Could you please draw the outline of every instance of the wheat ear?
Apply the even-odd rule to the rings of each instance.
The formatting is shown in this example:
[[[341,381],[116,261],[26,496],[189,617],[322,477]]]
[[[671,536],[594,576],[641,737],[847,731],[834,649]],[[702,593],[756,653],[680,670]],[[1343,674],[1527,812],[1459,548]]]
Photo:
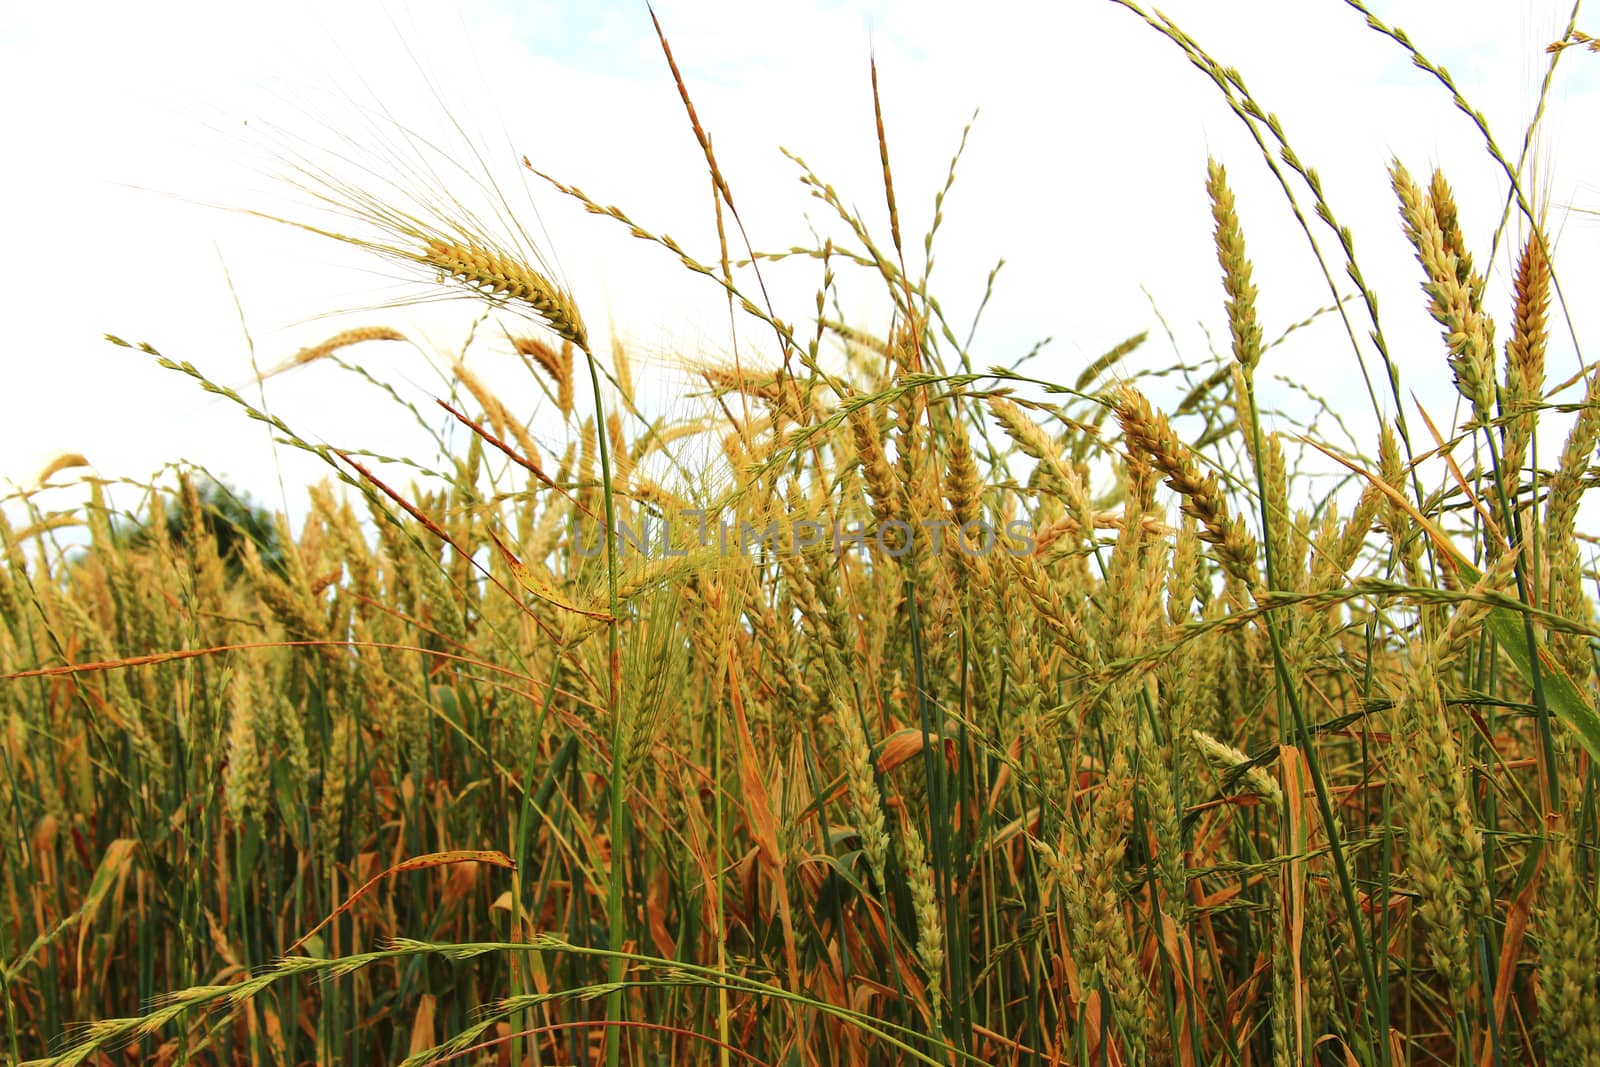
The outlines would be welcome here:
[[[559,336],[587,351],[586,329],[571,298],[541,274],[507,256],[475,245],[434,239],[428,241],[420,256],[421,261],[487,295],[527,305]]]

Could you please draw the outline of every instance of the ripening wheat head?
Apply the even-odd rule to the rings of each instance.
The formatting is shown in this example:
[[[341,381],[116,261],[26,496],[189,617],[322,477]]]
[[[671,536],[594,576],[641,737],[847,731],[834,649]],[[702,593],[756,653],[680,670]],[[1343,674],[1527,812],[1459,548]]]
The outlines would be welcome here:
[[[247,213],[281,222],[379,254],[417,276],[475,296],[512,311],[530,314],[560,337],[587,351],[587,331],[572,296],[559,283],[520,220],[537,215],[530,205],[513,207],[494,179],[477,181],[483,204],[475,207],[445,188],[439,175],[460,169],[450,154],[401,128],[394,146],[371,149],[376,158],[362,161],[353,180],[340,176],[349,159],[336,154],[326,166],[313,161],[302,150],[290,150],[291,180],[318,210],[329,211],[340,221],[337,228],[255,212]],[[409,304],[438,297],[438,289],[392,301]],[[386,170],[391,176],[373,180]]]

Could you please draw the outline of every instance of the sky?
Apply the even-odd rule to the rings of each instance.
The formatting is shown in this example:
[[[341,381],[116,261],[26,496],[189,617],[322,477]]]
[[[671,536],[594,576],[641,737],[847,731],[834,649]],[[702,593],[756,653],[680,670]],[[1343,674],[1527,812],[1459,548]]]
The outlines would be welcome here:
[[[349,355],[418,401],[448,389],[439,370],[466,348],[466,361],[524,415],[542,402],[521,368],[474,328],[470,303],[382,306],[418,289],[369,256],[240,210],[313,218],[284,161],[336,148],[352,168],[375,167],[401,127],[440,146],[442,184],[470,198],[472,180],[491,173],[600,338],[615,330],[632,352],[642,405],[667,412],[684,403],[683,359],[760,358],[768,335],[743,322],[734,334],[718,288],[517,168],[520,155],[713,262],[717,242],[708,175],[642,2],[163,4],[42,5],[0,0],[0,140],[11,163],[0,170],[12,254],[1,258],[0,497],[31,486],[53,457],[80,452],[100,477],[146,483],[170,462],[195,461],[277,506],[296,508],[301,486],[328,473],[316,460],[274,447],[264,426],[143,354],[107,344],[104,333],[146,343],[261,401],[252,373],[350,326],[395,325],[418,344],[364,346]],[[977,115],[937,239],[934,290],[956,324],[969,322],[997,260],[1006,260],[976,339],[976,364],[1010,363],[1048,337],[1030,372],[1060,382],[1125,337],[1151,329],[1145,362],[1198,361],[1227,337],[1204,182],[1208,154],[1224,162],[1238,201],[1268,339],[1331,301],[1330,291],[1260,151],[1212,85],[1170,42],[1110,0],[1066,4],[663,0],[655,6],[757,250],[780,250],[841,231],[780,148],[799,154],[884,236],[887,226],[867,64],[875,55],[899,204],[914,263],[963,128]],[[1453,397],[1437,331],[1423,311],[1417,267],[1401,232],[1385,168],[1396,156],[1419,178],[1440,165],[1455,186],[1474,254],[1486,258],[1507,188],[1478,131],[1435,82],[1345,3],[1169,0],[1162,10],[1223,63],[1236,67],[1322,183],[1375,289],[1406,392],[1447,422]],[[1515,160],[1566,6],[1475,1],[1371,5],[1450,72]],[[1556,258],[1578,340],[1599,351],[1600,215],[1600,87],[1600,56],[1573,50],[1560,63],[1533,155],[1557,240]],[[427,440],[406,412],[332,365],[314,365],[267,382],[264,403],[306,438],[429,461]],[[1370,433],[1368,403],[1343,328],[1329,315],[1268,355],[1262,373],[1291,375]],[[782,318],[807,324],[821,273],[815,263],[787,261],[764,271]],[[868,279],[842,274],[841,297],[855,322],[883,329],[887,306]],[[1492,273],[1493,309],[1505,308],[1510,240],[1502,242]],[[1549,356],[1553,381],[1577,371],[1574,345],[1563,339]],[[83,494],[71,487],[37,499],[58,507]],[[1316,238],[1332,256],[1332,236],[1313,220]]]

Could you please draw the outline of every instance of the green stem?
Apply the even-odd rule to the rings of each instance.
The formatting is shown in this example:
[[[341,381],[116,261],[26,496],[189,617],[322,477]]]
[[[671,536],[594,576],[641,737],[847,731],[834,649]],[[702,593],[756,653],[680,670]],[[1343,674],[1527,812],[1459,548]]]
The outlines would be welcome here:
[[[608,940],[611,951],[620,951],[624,938],[623,894],[626,865],[619,865],[618,858],[625,846],[623,719],[620,690],[620,658],[617,571],[613,488],[607,429],[597,364],[586,344],[581,348],[586,360],[592,388],[603,491],[608,602],[609,708],[611,719],[611,743],[612,771],[609,786],[610,840],[613,860],[607,881]],[[606,1016],[608,1023],[623,1019],[623,988],[616,987],[607,995]],[[614,1039],[616,1027],[606,1028],[607,1067],[620,1067],[620,1036]],[[622,956],[610,956],[608,963],[608,983],[620,983],[626,966]]]
[[[1391,1062],[1384,1028],[1382,989],[1379,983],[1346,855],[1319,762],[1316,756],[1299,695],[1283,652],[1281,636],[1272,613],[1267,612],[1262,621],[1268,637],[1276,674],[1293,721],[1293,735],[1299,745],[1311,778],[1319,812],[1327,839],[1369,1000],[1363,1015],[1368,1033],[1369,1048],[1376,1047],[1382,1064]],[[1256,476],[1263,525],[1262,546],[1268,588],[1275,588],[1275,566],[1270,545],[1270,518],[1261,451],[1262,437],[1252,375],[1247,368],[1244,376],[1252,437],[1254,443]]]

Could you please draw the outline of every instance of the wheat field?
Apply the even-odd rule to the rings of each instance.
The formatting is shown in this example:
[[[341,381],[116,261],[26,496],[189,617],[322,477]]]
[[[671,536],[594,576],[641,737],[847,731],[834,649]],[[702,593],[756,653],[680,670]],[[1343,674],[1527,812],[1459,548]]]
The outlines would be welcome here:
[[[23,492],[0,515],[0,806],[4,1062],[38,1064],[1109,1064],[1600,1064],[1595,536],[1581,527],[1600,442],[1600,372],[1546,373],[1546,352],[1570,327],[1544,201],[1484,129],[1509,190],[1508,220],[1463,217],[1445,172],[1397,158],[1385,179],[1421,285],[1385,302],[1422,300],[1440,330],[1433,365],[1460,397],[1453,414],[1412,404],[1348,232],[1271,112],[1179,27],[1127,4],[1211,78],[1262,147],[1260,158],[1212,161],[1203,174],[1228,333],[1216,357],[1165,365],[1136,334],[1062,382],[989,366],[941,307],[917,258],[937,237],[902,234],[891,160],[893,125],[877,110],[882,177],[887,233],[801,163],[803,181],[854,238],[767,255],[743,249],[735,193],[660,37],[714,185],[719,250],[704,258],[554,176],[534,179],[701,275],[761,341],[737,361],[681,352],[705,403],[693,418],[644,411],[634,384],[652,370],[621,344],[595,352],[581,309],[533,244],[467,213],[411,211],[314,169],[299,178],[350,221],[335,233],[488,316],[473,344],[524,366],[547,396],[538,427],[458,359],[438,411],[394,413],[464,430],[467,447],[400,483],[373,456],[319,444],[155,343],[110,336],[328,464],[298,527],[187,466],[150,482],[129,514],[91,477],[81,510],[49,513]],[[1284,328],[1257,315],[1257,275],[1226,168],[1272,166],[1331,282],[1319,320],[1364,379],[1380,430],[1365,452],[1327,438],[1327,406],[1267,411],[1257,394]],[[836,273],[873,275],[894,328],[878,337],[831,314]],[[347,357],[408,336],[372,318],[288,357],[270,375]],[[776,258],[807,260],[818,276],[815,307],[773,308],[759,275]],[[1369,19],[1386,47],[1401,47],[1473,121],[1451,78],[1397,30]],[[1594,40],[1573,28],[1547,62],[1593,63]],[[1485,281],[1498,250],[1512,264],[1510,294]],[[41,480],[72,476],[83,457],[65,456]]]

